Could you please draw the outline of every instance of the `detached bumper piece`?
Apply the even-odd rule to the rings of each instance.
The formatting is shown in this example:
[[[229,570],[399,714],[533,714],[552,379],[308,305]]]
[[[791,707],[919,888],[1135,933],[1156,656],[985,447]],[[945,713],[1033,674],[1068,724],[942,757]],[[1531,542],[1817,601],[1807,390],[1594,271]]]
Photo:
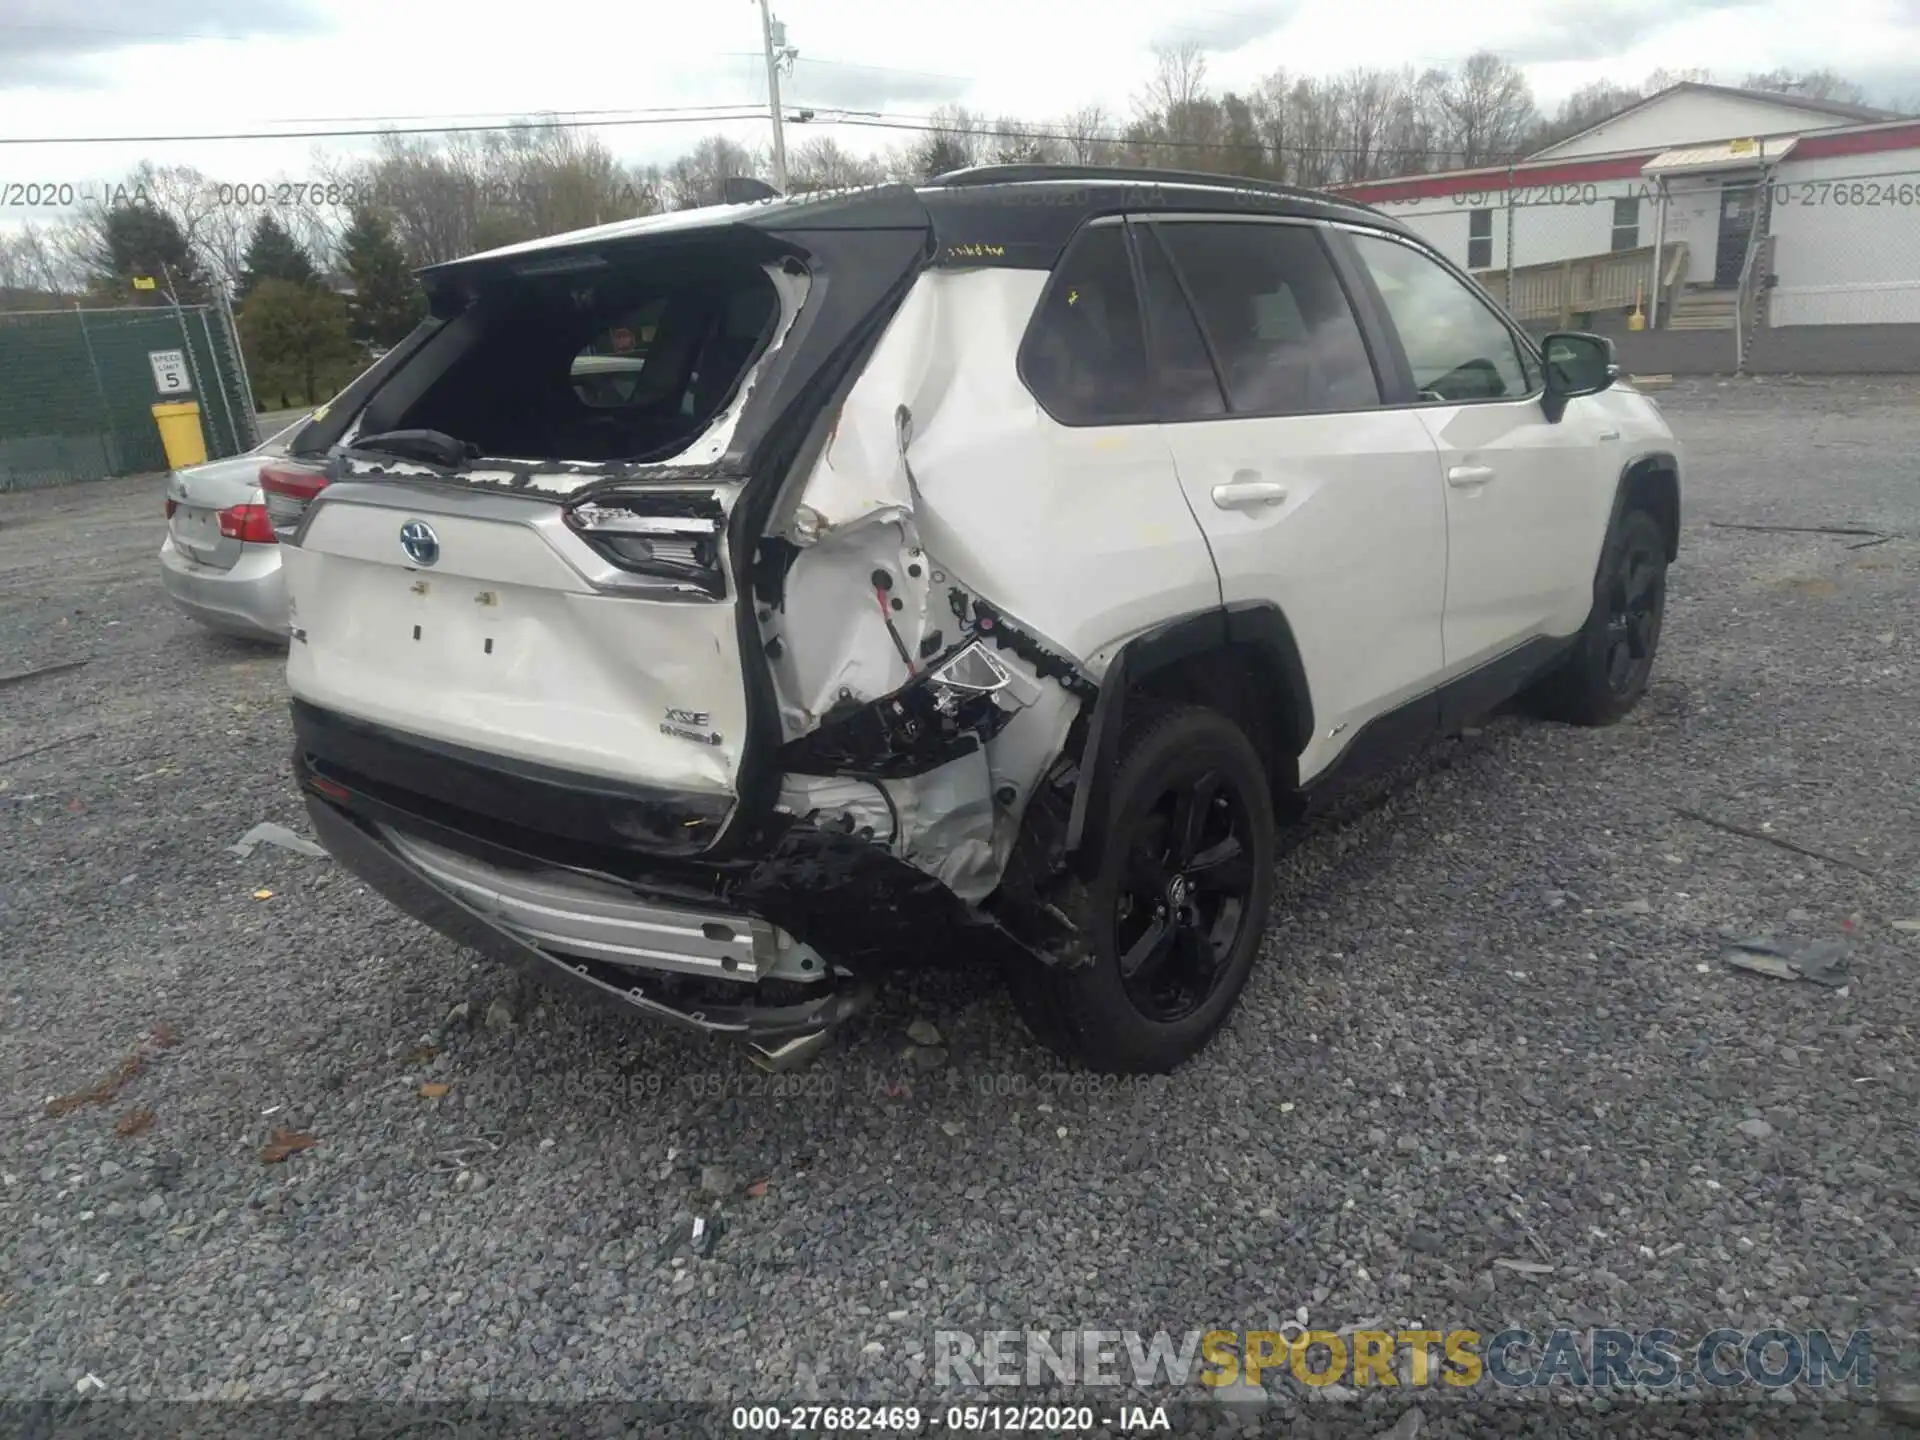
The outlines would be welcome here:
[[[867,1006],[870,987],[831,990],[803,1002],[789,1005],[727,1004],[682,1001],[671,995],[667,982],[603,960],[549,952],[481,913],[454,893],[443,876],[434,876],[397,845],[329,799],[308,793],[309,814],[321,844],[348,869],[393,904],[422,923],[491,958],[521,967],[543,980],[579,985],[617,1008],[704,1032],[752,1042],[766,1061],[802,1058],[814,1048],[804,1042],[826,1035]],[[417,854],[426,853],[416,843],[402,842]]]

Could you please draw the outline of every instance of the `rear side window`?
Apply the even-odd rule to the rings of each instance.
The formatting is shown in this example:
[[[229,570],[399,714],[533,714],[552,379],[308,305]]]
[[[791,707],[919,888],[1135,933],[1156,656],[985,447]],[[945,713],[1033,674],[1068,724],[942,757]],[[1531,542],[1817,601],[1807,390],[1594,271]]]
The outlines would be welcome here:
[[[1150,228],[1135,229],[1154,361],[1160,416],[1171,421],[1220,417],[1226,410],[1219,379],[1199,329],[1164,248]]]
[[[1381,402],[1379,387],[1357,320],[1319,236],[1312,227],[1286,224],[1179,221],[1155,225],[1185,280],[1222,371],[1231,408],[1235,414],[1294,415],[1376,408]]]
[[[378,429],[434,429],[475,445],[486,456],[597,461],[657,461],[684,449],[706,430],[771,337],[781,314],[778,291],[759,263],[730,257],[696,254],[592,274],[531,277],[497,284],[477,300],[457,354],[421,357],[441,366],[412,401],[387,415],[379,397],[368,408],[369,423],[380,409]]]
[[[1146,343],[1124,232],[1119,225],[1097,225],[1081,233],[1064,254],[1021,351],[1020,369],[1029,389],[1051,417],[1065,425],[1084,426],[1151,420]]]
[[[1354,235],[1354,245],[1375,282],[1411,366],[1414,384],[1422,400],[1460,402],[1523,398],[1535,388],[1515,337],[1488,304],[1436,261],[1408,245],[1372,236]]]

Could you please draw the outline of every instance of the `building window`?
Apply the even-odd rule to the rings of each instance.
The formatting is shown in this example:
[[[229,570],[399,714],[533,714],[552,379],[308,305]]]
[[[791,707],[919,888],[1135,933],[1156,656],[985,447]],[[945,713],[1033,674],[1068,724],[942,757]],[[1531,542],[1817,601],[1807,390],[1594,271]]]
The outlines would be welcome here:
[[[1483,208],[1469,211],[1469,234],[1467,268],[1471,270],[1484,270],[1492,267],[1493,209]]]
[[[1630,250],[1639,247],[1639,198],[1614,199],[1610,249],[1614,251]]]

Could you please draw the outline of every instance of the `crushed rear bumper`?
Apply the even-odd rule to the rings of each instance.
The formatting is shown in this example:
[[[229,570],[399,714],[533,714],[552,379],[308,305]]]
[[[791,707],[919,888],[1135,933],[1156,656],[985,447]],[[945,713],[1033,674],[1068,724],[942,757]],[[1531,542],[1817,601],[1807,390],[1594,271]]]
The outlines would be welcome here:
[[[317,838],[333,857],[395,906],[427,926],[492,959],[518,967],[544,981],[578,987],[628,1014],[636,1012],[690,1029],[749,1041],[767,1050],[830,1031],[866,1007],[871,987],[825,987],[819,996],[791,1005],[676,1000],[655,977],[602,962],[567,957],[527,941],[473,907],[375,828],[331,800],[309,792],[307,805]]]
[[[797,816],[775,816],[740,854],[714,861],[683,859],[606,841],[627,827],[606,825],[607,807],[631,803],[594,781],[563,794],[556,774],[511,775],[463,755],[296,702],[294,771],[322,845],[379,893],[417,920],[484,954],[579,983],[626,1010],[771,1047],[826,1033],[860,1011],[884,973],[942,965],[1047,964],[1045,957],[995,919],[863,833],[821,828]],[[795,974],[794,946],[821,961],[819,978]],[[654,816],[686,806],[678,796],[654,794],[645,799]]]

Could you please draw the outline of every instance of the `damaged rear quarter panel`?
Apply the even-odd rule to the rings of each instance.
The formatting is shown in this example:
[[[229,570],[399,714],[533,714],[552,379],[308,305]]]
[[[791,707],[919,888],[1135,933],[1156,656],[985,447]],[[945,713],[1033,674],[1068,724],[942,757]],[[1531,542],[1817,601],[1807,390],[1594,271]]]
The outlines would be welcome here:
[[[1115,641],[1179,612],[1218,605],[1219,588],[1208,548],[1178,484],[1168,448],[1154,425],[1078,430],[1059,426],[1042,412],[1016,371],[1020,341],[1047,277],[1040,272],[1000,269],[926,272],[897,313],[838,415],[832,437],[803,487],[786,536],[800,548],[767,631],[788,739],[818,727],[834,707],[867,704],[904,687],[923,663],[977,633],[975,602],[984,603],[1082,673],[1077,694],[1007,647],[993,653],[1020,681],[1013,716],[977,757],[962,757],[924,775],[884,782],[900,814],[898,853],[971,900],[990,894],[1014,844],[1023,807],[1079,710],[1089,666]]]

